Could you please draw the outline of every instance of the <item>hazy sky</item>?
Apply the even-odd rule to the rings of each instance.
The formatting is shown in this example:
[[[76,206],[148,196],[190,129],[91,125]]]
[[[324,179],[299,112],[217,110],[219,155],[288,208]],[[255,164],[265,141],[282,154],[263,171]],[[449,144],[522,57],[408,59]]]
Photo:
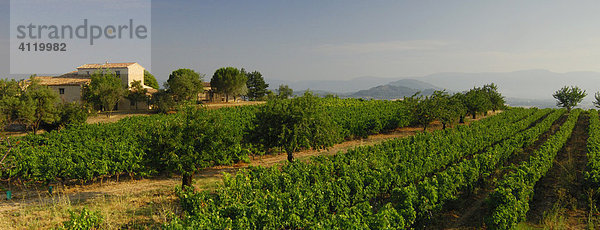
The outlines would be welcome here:
[[[546,69],[557,72],[584,71],[600,71],[600,1],[392,1],[314,0],[294,1],[284,0],[262,1],[213,1],[153,0],[152,5],[152,71],[160,81],[165,81],[170,72],[179,68],[191,68],[210,77],[217,68],[225,66],[243,67],[249,70],[258,70],[267,78],[290,80],[311,79],[349,79],[362,76],[398,77],[418,76],[440,72],[504,72],[527,69]],[[0,74],[7,75],[9,66],[9,0],[0,0]],[[83,63],[72,63],[74,68]]]

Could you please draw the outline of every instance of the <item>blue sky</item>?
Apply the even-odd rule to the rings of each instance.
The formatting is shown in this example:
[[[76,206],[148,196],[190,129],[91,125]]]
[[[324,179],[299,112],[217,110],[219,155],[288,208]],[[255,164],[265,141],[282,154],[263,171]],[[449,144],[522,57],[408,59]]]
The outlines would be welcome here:
[[[267,78],[288,80],[347,79],[364,76],[395,77],[409,77],[441,72],[504,72],[528,69],[546,69],[557,72],[584,71],[600,71],[600,2],[594,1],[357,1],[350,0],[306,1],[166,1],[153,0],[152,5],[152,71],[160,81],[165,81],[170,72],[178,68],[191,68],[210,77],[217,68],[225,66],[243,67],[249,70],[258,70]],[[8,75],[8,0],[0,0],[0,74]],[[83,63],[72,63],[74,67]]]

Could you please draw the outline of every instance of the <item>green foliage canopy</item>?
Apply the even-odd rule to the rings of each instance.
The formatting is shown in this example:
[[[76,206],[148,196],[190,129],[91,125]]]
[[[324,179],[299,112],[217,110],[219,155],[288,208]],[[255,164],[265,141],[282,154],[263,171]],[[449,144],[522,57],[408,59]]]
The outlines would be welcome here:
[[[492,105],[490,101],[487,92],[481,88],[477,87],[465,93],[463,99],[464,99],[463,103],[465,106],[468,113],[475,119],[478,113],[484,113],[491,109]]]
[[[133,81],[130,89],[127,93],[126,98],[131,101],[135,103],[136,111],[138,108],[138,103],[141,102],[148,101],[149,98],[147,94],[148,90],[144,88],[141,82],[142,81]]]
[[[58,93],[45,86],[39,84],[38,80],[32,77],[28,86],[22,95],[21,100],[22,103],[18,113],[20,117],[36,134],[42,122],[49,123],[55,122],[58,118],[58,111],[56,107],[60,101]]]
[[[91,80],[90,84],[84,87],[83,93],[83,97],[86,102],[91,103],[94,107],[102,109],[107,112],[108,117],[114,109],[118,102],[125,96],[126,92],[125,86],[122,86],[121,79],[117,77],[110,71],[101,70],[96,72],[91,75]]]
[[[241,95],[245,95],[248,91],[247,84],[247,78],[245,72],[233,67],[224,67],[216,70],[211,80],[211,87],[214,89],[216,93],[223,93],[226,97],[226,101],[229,101],[229,97],[231,96],[235,97]]]
[[[504,106],[505,100],[504,98],[498,91],[497,85],[493,83],[489,84],[487,84],[483,86],[482,90],[486,93],[490,102],[491,108],[494,112],[497,110],[502,109]]]
[[[166,91],[161,89],[156,93],[154,93],[152,97],[151,102],[157,111],[157,112],[162,113],[167,113],[173,109],[177,103],[173,100],[173,96]]]
[[[553,94],[553,96],[557,101],[557,106],[566,108],[569,111],[583,100],[587,94],[585,91],[576,86],[569,86],[571,87],[564,86]]]
[[[144,73],[144,85],[148,86],[155,89],[159,89],[159,85],[155,77],[149,71],[145,70]]]
[[[18,112],[21,107],[22,103],[20,99],[23,91],[18,82],[13,79],[12,80],[4,79],[0,79],[0,131],[8,124],[13,121],[18,119]]]
[[[256,71],[252,72],[250,72],[246,73],[247,81],[248,92],[247,95],[249,100],[254,101],[260,100],[264,100],[268,92],[267,88],[269,87],[269,84],[265,83],[265,81],[260,72]]]
[[[203,92],[203,83],[202,85],[204,75],[201,75],[190,69],[178,69],[170,74],[169,78],[165,84],[168,93],[172,95],[174,101],[178,103],[185,101],[192,100],[197,100],[199,93]]]
[[[150,147],[156,151],[160,159],[156,162],[161,162],[168,171],[178,173],[184,176],[182,186],[191,186],[191,178],[197,171],[216,164],[222,165],[232,163],[233,156],[241,151],[241,135],[237,135],[240,128],[233,123],[223,119],[223,117],[211,112],[204,108],[198,109],[192,106],[185,108],[180,116],[170,122],[157,124],[156,129],[153,129],[151,135]]]
[[[293,94],[293,89],[292,89],[287,85],[280,85],[277,91],[278,92],[277,96],[281,99],[286,99],[290,98]]]
[[[461,115],[465,113],[464,105],[462,103],[457,97],[450,96],[447,92],[443,91],[435,91],[431,98],[433,106],[435,109],[435,118],[439,120],[442,124],[444,130],[447,125],[451,125],[455,123],[459,119]]]
[[[257,115],[256,127],[255,132],[259,138],[258,142],[262,144],[267,148],[278,147],[282,147],[288,154],[288,161],[293,161],[293,152],[297,151],[302,148],[309,148],[318,149],[331,146],[340,140],[339,131],[339,127],[326,112],[318,97],[307,91],[303,96],[288,100],[277,99],[268,101]]]

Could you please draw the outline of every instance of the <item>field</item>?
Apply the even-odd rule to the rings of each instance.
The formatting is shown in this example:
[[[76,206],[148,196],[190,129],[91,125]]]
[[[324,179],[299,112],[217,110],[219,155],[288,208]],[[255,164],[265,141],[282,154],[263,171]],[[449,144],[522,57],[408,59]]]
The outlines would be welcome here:
[[[275,146],[270,152],[261,152],[257,147],[261,142],[248,138],[263,105],[216,109],[202,115],[220,117],[216,121],[234,124],[229,130],[233,135],[246,137],[231,150],[203,155],[194,167],[201,167],[194,177],[193,189],[180,188],[181,174],[154,154],[174,146],[146,143],[162,141],[155,136],[167,137],[168,129],[156,124],[178,124],[184,117],[177,115],[156,115],[127,118],[108,124],[91,124],[36,136],[31,135],[12,140],[19,141],[8,158],[10,167],[0,170],[2,189],[12,191],[13,199],[0,202],[0,229],[30,229],[60,227],[63,221],[77,219],[69,214],[85,208],[99,213],[84,216],[102,216],[102,229],[142,228],[193,229],[293,229],[306,228],[329,229],[471,229],[552,228],[594,229],[598,225],[596,204],[600,179],[600,123],[597,111],[510,108],[502,112],[491,112],[486,116],[442,130],[439,122],[434,122],[425,133],[408,121],[409,107],[403,102],[330,99],[321,99],[322,108],[337,127],[335,134],[342,139],[333,139],[323,147],[303,146],[294,152],[295,161],[286,163],[285,146]],[[48,186],[53,186],[52,196],[48,191]]]

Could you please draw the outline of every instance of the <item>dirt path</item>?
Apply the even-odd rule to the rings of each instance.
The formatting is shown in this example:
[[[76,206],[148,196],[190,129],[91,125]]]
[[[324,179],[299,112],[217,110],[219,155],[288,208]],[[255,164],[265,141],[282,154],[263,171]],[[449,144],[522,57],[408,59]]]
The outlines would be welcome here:
[[[587,201],[584,185],[583,171],[586,169],[587,159],[586,144],[588,136],[587,130],[589,123],[589,117],[587,113],[582,113],[579,118],[571,136],[564,147],[559,152],[555,159],[552,167],[544,177],[538,182],[534,188],[534,194],[533,198],[530,202],[530,209],[527,215],[527,223],[531,225],[554,229],[582,229],[586,228]]]
[[[518,164],[529,157],[530,154],[541,146],[549,137],[555,133],[566,120],[567,116],[563,115],[553,123],[550,129],[542,134],[533,144],[514,154],[504,165],[498,169],[490,176],[481,181],[481,184],[474,190],[463,190],[456,200],[449,202],[445,204],[443,210],[434,217],[427,229],[481,229],[483,226],[484,218],[489,212],[486,201],[487,197],[494,191],[495,187],[494,179],[501,178],[508,171],[508,167]],[[540,121],[539,119],[536,123]]]
[[[176,177],[161,177],[149,179],[131,180],[123,175],[117,183],[115,178],[107,179],[102,183],[98,182],[87,185],[55,186],[54,190],[55,196],[48,196],[47,187],[29,187],[11,188],[13,197],[11,201],[0,200],[0,213],[18,209],[25,207],[51,203],[55,200],[56,196],[61,196],[73,202],[82,202],[104,196],[116,196],[138,194],[146,193],[154,191],[167,191],[172,194],[173,188],[181,183],[180,178]],[[195,176],[195,186],[199,189],[210,189],[217,185],[220,181],[224,173],[233,173],[242,168],[250,166],[270,166],[287,161],[287,154],[279,154],[277,155],[271,155],[252,157],[250,164],[242,163],[229,166],[219,166],[206,169]],[[294,154],[295,158],[301,160],[308,160],[311,156],[322,155],[330,155],[359,146],[368,145],[374,145],[390,139],[406,137],[423,131],[421,127],[403,127],[384,134],[371,135],[367,138],[355,140],[346,141],[324,150],[307,150],[298,152]],[[442,128],[440,122],[434,122],[427,131],[438,130]],[[466,125],[475,120],[470,119],[466,119]],[[488,116],[494,115],[499,112],[489,114]],[[0,194],[3,198],[5,194]]]

